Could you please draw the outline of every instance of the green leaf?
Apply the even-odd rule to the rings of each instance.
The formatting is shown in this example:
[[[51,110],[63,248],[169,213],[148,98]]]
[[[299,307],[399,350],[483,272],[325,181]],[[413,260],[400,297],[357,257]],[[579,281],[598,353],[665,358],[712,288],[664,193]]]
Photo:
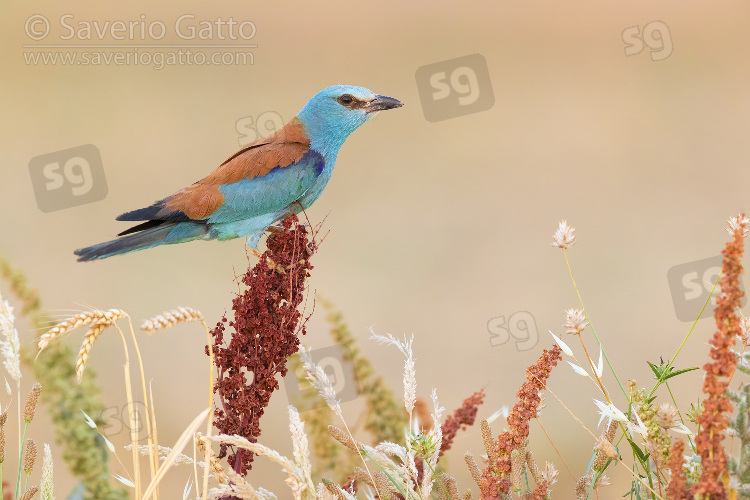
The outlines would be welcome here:
[[[678,375],[699,369],[699,367],[693,367],[689,368],[677,369],[662,362],[659,366],[647,361],[648,364],[654,374],[657,381],[663,382],[669,379]]]

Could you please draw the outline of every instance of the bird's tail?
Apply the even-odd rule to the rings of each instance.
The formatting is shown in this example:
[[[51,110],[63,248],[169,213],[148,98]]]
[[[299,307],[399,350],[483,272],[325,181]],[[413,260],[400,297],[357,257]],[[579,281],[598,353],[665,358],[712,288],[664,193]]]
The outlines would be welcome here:
[[[124,254],[165,244],[179,243],[202,238],[207,234],[208,228],[205,224],[188,222],[173,222],[162,224],[109,241],[83,248],[74,251],[78,261],[88,261],[107,258],[116,255]]]

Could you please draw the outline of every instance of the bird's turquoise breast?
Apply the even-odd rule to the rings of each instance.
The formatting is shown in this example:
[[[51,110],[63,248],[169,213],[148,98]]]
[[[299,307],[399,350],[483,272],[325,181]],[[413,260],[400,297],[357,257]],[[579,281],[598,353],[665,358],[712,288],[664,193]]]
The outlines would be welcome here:
[[[287,167],[276,167],[262,177],[247,179],[232,184],[221,186],[219,190],[225,199],[221,207],[208,217],[211,227],[207,238],[224,240],[240,237],[248,237],[248,246],[256,248],[259,239],[268,226],[277,222],[288,214],[291,205],[299,201],[306,210],[321,194],[332,174],[333,162],[327,161],[319,154],[311,150],[298,162]]]

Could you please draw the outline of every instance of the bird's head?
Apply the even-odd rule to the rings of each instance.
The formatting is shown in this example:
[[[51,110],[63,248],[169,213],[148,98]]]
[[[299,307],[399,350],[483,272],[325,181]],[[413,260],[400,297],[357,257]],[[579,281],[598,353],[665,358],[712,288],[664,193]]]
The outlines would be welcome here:
[[[376,94],[366,88],[346,85],[335,85],[322,90],[311,99],[297,115],[311,141],[311,146],[323,154],[331,153],[335,155],[347,137],[355,130],[380,111],[400,107],[404,104],[391,97]]]

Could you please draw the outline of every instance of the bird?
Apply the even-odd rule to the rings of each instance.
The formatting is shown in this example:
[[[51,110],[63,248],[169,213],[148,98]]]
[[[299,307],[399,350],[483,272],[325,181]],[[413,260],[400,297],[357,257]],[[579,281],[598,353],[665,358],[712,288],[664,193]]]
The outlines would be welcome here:
[[[320,196],[331,177],[338,153],[348,136],[379,112],[404,106],[402,102],[391,97],[376,94],[364,87],[345,85],[334,85],[321,90],[308,101],[295,117],[274,133],[241,148],[204,178],[185,188],[146,207],[126,212],[118,216],[116,220],[140,223],[118,234],[118,238],[73,251],[79,261],[91,261],[159,246],[199,240],[228,240],[246,236],[248,251],[260,257],[257,247],[262,234],[292,211],[308,209]]]

